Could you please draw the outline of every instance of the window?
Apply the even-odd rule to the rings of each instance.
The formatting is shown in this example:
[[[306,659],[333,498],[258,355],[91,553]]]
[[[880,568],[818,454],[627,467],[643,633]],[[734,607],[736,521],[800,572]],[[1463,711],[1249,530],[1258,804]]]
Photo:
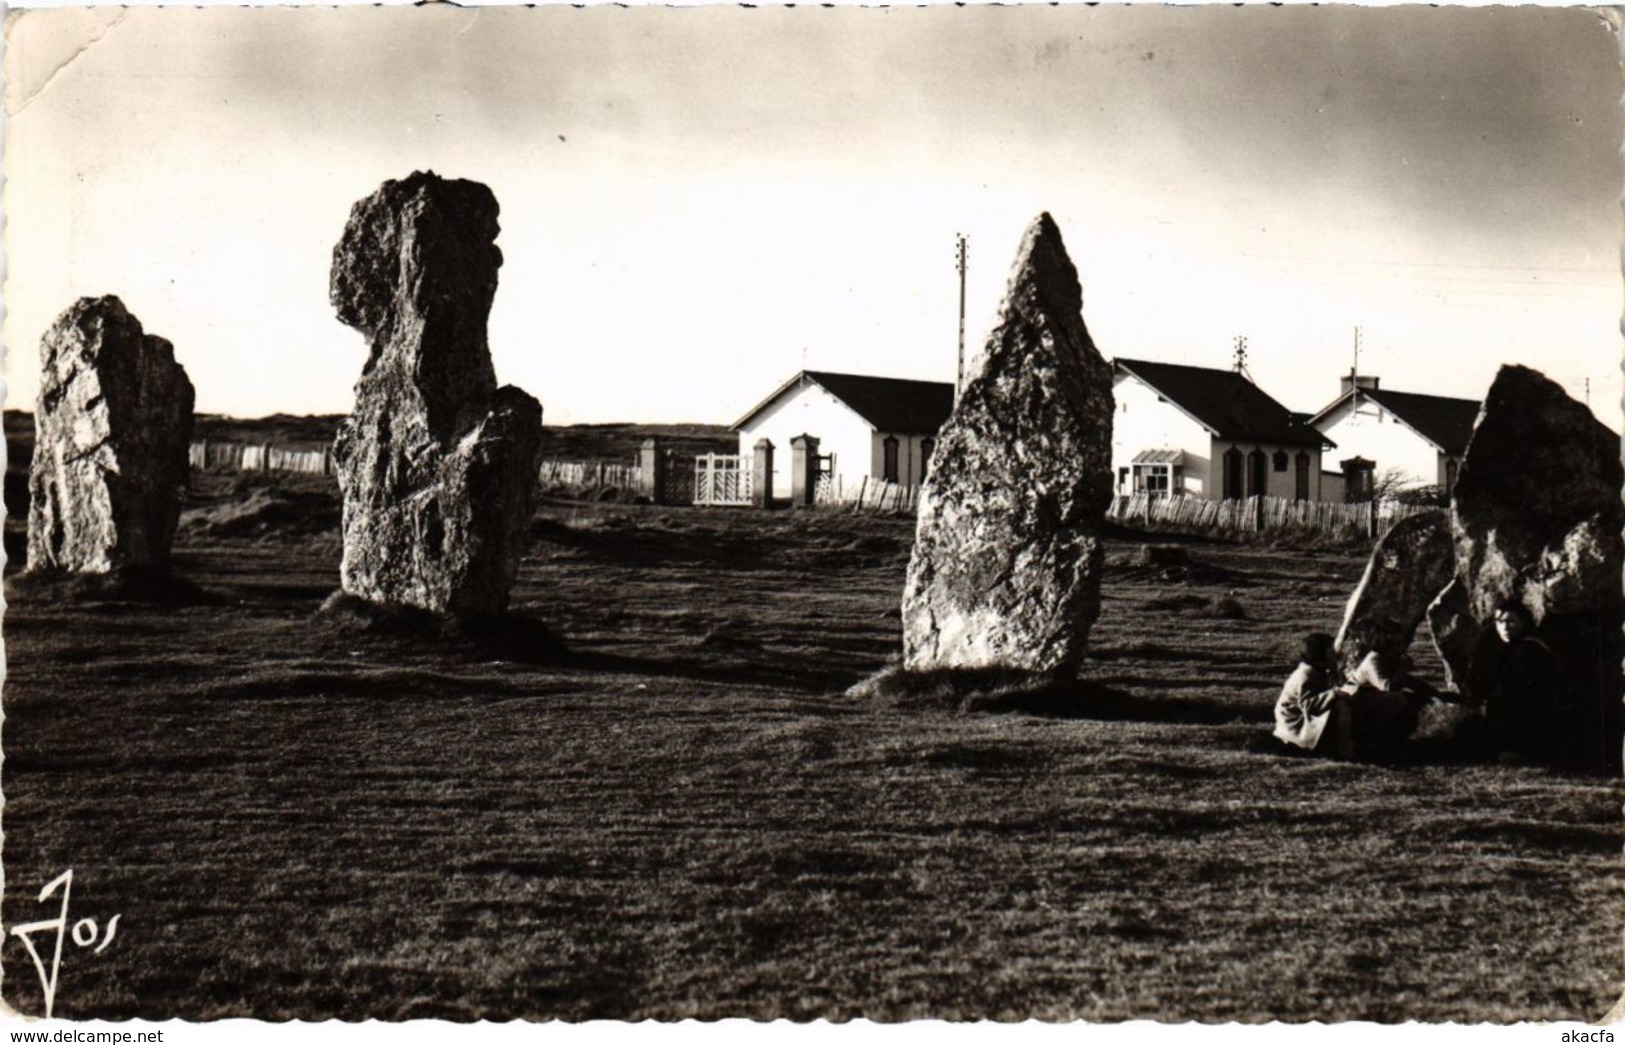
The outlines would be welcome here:
[[[1223,480],[1224,498],[1229,499],[1240,499],[1243,495],[1243,455],[1238,448],[1232,447],[1223,455]]]
[[[1447,495],[1452,494],[1457,481],[1458,467],[1457,460],[1451,459],[1446,462],[1445,477],[1445,492]]]
[[[1267,455],[1260,449],[1255,448],[1248,456],[1247,483],[1247,496],[1264,495],[1267,491],[1268,468]]]
[[[934,448],[934,439],[930,437],[925,437],[921,443],[921,479],[923,480],[928,472],[930,459]]]
[[[883,443],[883,477],[885,481],[897,483],[899,475],[899,442],[895,436],[887,436]]]
[[[1289,454],[1284,450],[1277,450],[1273,456],[1273,470],[1279,473],[1283,473],[1288,470],[1289,460]]]
[[[1118,485],[1118,489],[1119,493],[1132,492],[1130,481],[1131,469],[1127,466],[1119,466]]]
[[[1134,493],[1139,494],[1165,494],[1173,490],[1173,467],[1166,465],[1134,465]]]
[[[1299,451],[1296,456],[1296,471],[1295,498],[1299,501],[1306,501],[1310,499],[1310,482],[1311,456],[1305,451]]]

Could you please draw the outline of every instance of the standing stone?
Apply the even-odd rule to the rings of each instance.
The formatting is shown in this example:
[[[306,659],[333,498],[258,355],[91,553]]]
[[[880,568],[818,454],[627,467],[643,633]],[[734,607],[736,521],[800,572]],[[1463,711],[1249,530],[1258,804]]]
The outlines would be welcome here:
[[[1062,683],[1074,678],[1085,654],[1088,630],[1098,615],[1102,553],[1099,532],[1111,493],[1110,445],[1113,402],[1110,367],[1099,354],[1082,319],[1079,279],[1052,218],[1044,213],[1025,231],[997,324],[938,438],[918,511],[917,532],[902,605],[905,669],[1002,668],[1031,672]]]
[[[1375,546],[1360,584],[1348,605],[1335,645],[1344,673],[1350,676],[1363,658],[1372,651],[1397,659],[1408,650],[1418,627],[1426,617],[1429,607],[1454,576],[1454,539],[1448,512],[1437,510],[1414,515],[1396,524]]]
[[[1620,582],[1625,550],[1620,534],[1625,524],[1619,439],[1578,402],[1539,372],[1517,365],[1500,369],[1481,410],[1454,489],[1455,579],[1429,614],[1435,640],[1458,686],[1472,679],[1469,660],[1491,622],[1495,606],[1509,597],[1523,601],[1540,627],[1554,618],[1585,614],[1605,616],[1616,633],[1625,603]]]
[[[497,387],[485,329],[503,256],[496,245],[498,205],[488,186],[419,172],[383,184],[377,192],[355,204],[333,258],[330,296],[341,320],[367,336],[371,351],[356,388],[356,409],[338,430],[333,459],[344,501],[342,583],[345,592],[373,602],[459,615],[502,613],[528,541],[541,447],[541,405],[513,386]]]
[[[188,474],[188,453],[193,424],[194,391],[168,340],[145,333],[117,296],[79,299],[54,322],[42,341],[42,380],[35,413],[36,443],[31,467],[27,570],[30,574],[166,572]]]

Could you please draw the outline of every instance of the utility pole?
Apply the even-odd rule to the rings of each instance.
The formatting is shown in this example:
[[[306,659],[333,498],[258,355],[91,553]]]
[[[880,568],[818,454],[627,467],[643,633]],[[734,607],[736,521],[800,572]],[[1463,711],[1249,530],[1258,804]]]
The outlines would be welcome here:
[[[965,379],[965,322],[966,300],[966,278],[968,263],[968,248],[967,237],[962,233],[957,234],[956,267],[959,280],[957,372],[955,388],[955,400],[956,404]]]
[[[1353,363],[1350,376],[1351,404],[1351,413],[1357,412],[1359,405],[1358,393],[1359,389],[1359,359],[1362,337],[1362,331],[1360,325],[1354,326]]]

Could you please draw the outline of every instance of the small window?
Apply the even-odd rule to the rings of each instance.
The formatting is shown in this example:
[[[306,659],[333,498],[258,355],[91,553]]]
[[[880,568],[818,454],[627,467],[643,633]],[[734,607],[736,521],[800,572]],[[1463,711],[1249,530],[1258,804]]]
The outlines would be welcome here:
[[[899,475],[899,442],[895,436],[887,436],[883,443],[883,477],[885,481],[897,483]]]
[[[1133,468],[1133,492],[1160,495],[1168,494],[1172,489],[1172,470],[1168,464],[1135,464]]]
[[[1283,473],[1287,471],[1289,466],[1289,454],[1284,450],[1277,450],[1273,456],[1273,470],[1279,473]]]

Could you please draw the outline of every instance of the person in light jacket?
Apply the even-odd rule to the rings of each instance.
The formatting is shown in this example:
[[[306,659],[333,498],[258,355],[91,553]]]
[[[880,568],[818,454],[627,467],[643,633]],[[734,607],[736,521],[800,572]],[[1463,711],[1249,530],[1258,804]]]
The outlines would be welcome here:
[[[1382,761],[1398,756],[1404,742],[1416,728],[1419,709],[1429,697],[1419,690],[1425,685],[1407,673],[1400,661],[1391,663],[1375,654],[1362,659],[1355,677],[1340,684],[1335,676],[1338,664],[1333,637],[1323,632],[1305,636],[1298,666],[1286,682],[1276,704],[1276,737],[1282,742],[1342,761],[1358,757]]]
[[[1343,758],[1352,757],[1352,732],[1332,721],[1347,694],[1335,685],[1333,674],[1336,668],[1333,637],[1325,633],[1311,633],[1304,638],[1298,665],[1284,685],[1275,707],[1276,728],[1273,735],[1286,744]]]

